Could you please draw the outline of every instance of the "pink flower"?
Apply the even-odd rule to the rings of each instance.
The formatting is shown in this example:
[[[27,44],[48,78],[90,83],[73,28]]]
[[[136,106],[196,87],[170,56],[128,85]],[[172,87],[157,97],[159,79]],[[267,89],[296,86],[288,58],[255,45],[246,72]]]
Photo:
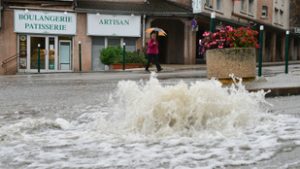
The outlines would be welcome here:
[[[205,37],[210,36],[211,33],[209,32],[204,32],[203,35]]]

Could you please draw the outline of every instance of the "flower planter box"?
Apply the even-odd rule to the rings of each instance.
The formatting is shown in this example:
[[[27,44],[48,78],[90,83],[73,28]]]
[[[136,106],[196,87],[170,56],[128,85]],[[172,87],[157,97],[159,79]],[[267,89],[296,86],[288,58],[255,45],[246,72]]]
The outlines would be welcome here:
[[[145,66],[143,64],[133,63],[128,63],[126,64],[125,65],[125,69],[142,68]],[[112,64],[111,67],[113,69],[123,69],[123,64]]]
[[[207,74],[208,78],[213,78],[213,77],[222,81],[223,80],[230,80],[231,82],[230,74],[234,74],[236,77],[240,77],[244,80],[251,80],[255,79],[256,75],[256,49],[254,48],[225,48],[223,49],[215,49],[207,50],[206,56],[207,60]]]

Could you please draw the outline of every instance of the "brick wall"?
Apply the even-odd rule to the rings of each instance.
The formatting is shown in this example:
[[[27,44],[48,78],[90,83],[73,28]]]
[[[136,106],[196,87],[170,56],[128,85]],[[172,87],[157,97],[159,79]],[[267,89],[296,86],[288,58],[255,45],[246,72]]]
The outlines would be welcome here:
[[[272,24],[273,10],[273,0],[261,0],[257,1],[257,20],[259,20],[266,23]],[[267,8],[267,16],[263,16],[262,14],[263,10],[263,6],[266,6]]]

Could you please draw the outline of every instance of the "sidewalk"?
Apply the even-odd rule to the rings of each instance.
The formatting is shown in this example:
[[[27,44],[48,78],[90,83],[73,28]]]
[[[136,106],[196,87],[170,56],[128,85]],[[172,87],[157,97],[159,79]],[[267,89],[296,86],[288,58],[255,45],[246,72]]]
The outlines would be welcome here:
[[[173,71],[190,70],[206,70],[206,64],[193,64],[189,65],[175,64],[164,64],[160,65],[164,68],[164,71],[169,71],[167,72]],[[284,66],[285,64],[285,62],[263,62],[262,66],[264,67],[277,66]],[[289,66],[298,65],[300,65],[300,61],[289,61]],[[144,68],[139,68],[135,69],[128,69],[125,71],[133,71],[144,70]],[[153,65],[151,70],[155,71],[155,66],[154,67]],[[124,71],[122,70],[117,70],[120,71]]]
[[[112,71],[107,71],[88,73],[60,73],[38,74],[26,74],[7,76],[0,76],[0,82],[7,82],[16,83],[20,82],[25,79],[29,79],[35,83],[46,84],[50,81],[56,81],[62,83],[75,82],[73,83],[82,82],[89,84],[94,83],[96,84],[101,83],[112,82],[116,82],[120,80],[138,80],[142,79],[146,80],[149,79],[150,74],[143,69],[145,68],[139,68],[135,69]],[[254,81],[249,83],[244,83],[247,89],[251,91],[264,90],[272,90],[267,96],[275,96],[298,95],[300,94],[300,62],[292,62],[289,66],[289,74],[284,74],[285,66],[281,63],[264,63],[262,70],[262,77],[258,78]],[[165,69],[161,72],[157,73],[157,78],[160,79],[184,79],[182,78],[205,80],[207,79],[206,74],[206,65],[161,65]],[[155,66],[150,68],[151,71],[156,71]]]

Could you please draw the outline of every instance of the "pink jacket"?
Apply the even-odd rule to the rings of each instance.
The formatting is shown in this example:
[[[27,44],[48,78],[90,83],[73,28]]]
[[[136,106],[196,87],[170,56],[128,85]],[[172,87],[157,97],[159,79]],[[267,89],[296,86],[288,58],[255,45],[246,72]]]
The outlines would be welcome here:
[[[152,40],[154,39],[150,39],[148,42],[147,54],[159,54],[158,43],[159,42]]]

